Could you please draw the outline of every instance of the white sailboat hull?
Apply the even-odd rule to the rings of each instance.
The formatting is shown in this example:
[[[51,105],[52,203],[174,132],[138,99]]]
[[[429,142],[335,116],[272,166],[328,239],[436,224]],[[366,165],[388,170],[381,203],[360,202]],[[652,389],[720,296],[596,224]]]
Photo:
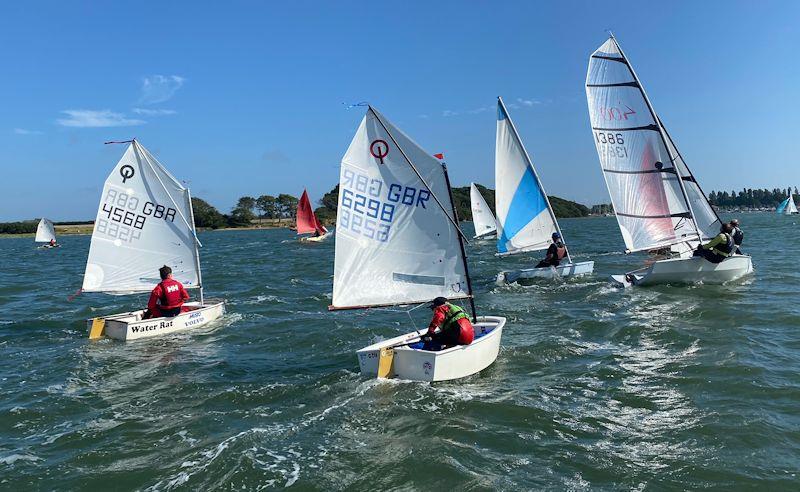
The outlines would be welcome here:
[[[503,272],[499,273],[497,277],[497,284],[501,285],[504,284],[527,280],[585,275],[593,273],[594,261],[583,262],[565,263],[555,267],[534,268]]]
[[[188,302],[183,305],[194,309],[171,318],[165,317],[142,320],[143,310],[134,311],[105,317],[105,335],[116,340],[127,341],[143,338],[155,337],[198,328],[203,326],[221,317],[225,312],[225,302],[220,300],[211,300],[202,305],[198,302]],[[93,319],[88,319],[87,324],[91,331]]]
[[[395,348],[391,376],[400,379],[416,381],[442,381],[463,378],[479,372],[492,364],[496,359],[499,351],[503,328],[507,318],[492,316],[480,316],[474,327],[476,338],[472,344],[454,347],[439,351],[428,351],[406,347]],[[373,377],[377,376],[381,349],[417,339],[426,330],[421,330],[376,343],[357,351],[361,373]]]
[[[325,240],[333,235],[333,232],[329,232],[325,234],[324,235],[315,237],[313,236],[305,237],[301,237],[299,240],[302,242],[321,242]]]
[[[656,261],[645,269],[625,275],[617,275],[611,276],[611,281],[623,287],[634,285],[644,286],[662,284],[689,284],[693,283],[720,284],[736,280],[754,272],[750,255],[734,255],[717,264],[712,263],[701,257],[678,258]]]

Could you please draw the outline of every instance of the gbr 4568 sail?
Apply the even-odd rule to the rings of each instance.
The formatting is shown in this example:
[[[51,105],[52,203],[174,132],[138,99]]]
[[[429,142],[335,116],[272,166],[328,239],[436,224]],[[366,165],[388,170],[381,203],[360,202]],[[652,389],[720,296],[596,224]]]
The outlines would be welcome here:
[[[600,162],[626,248],[626,252],[661,249],[686,244],[682,258],[659,261],[647,268],[626,277],[636,283],[685,282],[720,282],[735,279],[753,270],[749,256],[735,255],[718,264],[691,257],[691,250],[699,243],[714,237],[719,233],[721,222],[655,111],[636,73],[615,38],[611,37],[590,56],[586,85],[586,90],[593,135]]]

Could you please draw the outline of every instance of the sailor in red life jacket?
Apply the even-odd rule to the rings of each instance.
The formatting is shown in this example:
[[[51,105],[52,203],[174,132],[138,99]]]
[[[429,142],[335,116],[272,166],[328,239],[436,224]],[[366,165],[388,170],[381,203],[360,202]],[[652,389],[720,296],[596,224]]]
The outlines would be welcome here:
[[[434,349],[431,345],[439,345],[443,348],[459,345],[467,345],[471,344],[474,338],[474,331],[467,314],[462,308],[456,305],[448,303],[446,298],[442,297],[437,297],[431,302],[430,306],[434,313],[428,329],[428,333],[422,338],[429,350]],[[440,331],[435,331],[437,327],[441,327]]]
[[[541,260],[536,266],[535,268],[542,268],[559,266],[560,262],[566,255],[567,249],[561,238],[561,236],[558,232],[554,232],[551,237],[553,242],[548,248],[545,259]]]
[[[189,295],[182,284],[172,278],[172,271],[170,267],[165,265],[159,269],[159,273],[162,280],[152,291],[148,304],[149,317],[147,312],[143,319],[161,317],[173,317],[180,314],[183,303],[189,299]]]

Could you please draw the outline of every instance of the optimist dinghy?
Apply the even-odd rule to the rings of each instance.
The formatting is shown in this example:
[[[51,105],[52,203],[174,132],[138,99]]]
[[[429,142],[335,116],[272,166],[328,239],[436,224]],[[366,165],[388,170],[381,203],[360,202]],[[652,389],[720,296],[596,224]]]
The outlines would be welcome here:
[[[626,253],[657,250],[668,251],[674,257],[656,261],[644,268],[624,275],[612,276],[611,280],[622,286],[673,283],[722,283],[737,279],[754,271],[750,256],[736,254],[717,264],[691,255],[696,245],[715,237],[720,229],[721,221],[655,111],[629,61],[613,35],[590,56],[586,85],[589,114],[600,163],[626,247]]]
[[[327,230],[320,222],[314,213],[306,190],[305,189],[298,203],[296,218],[296,228],[297,234],[302,234],[313,233],[317,235],[313,236],[305,236],[300,238],[300,242],[321,242],[328,238],[331,234]]]
[[[55,243],[57,244],[51,246],[49,243],[56,240],[56,236],[53,222],[46,218],[42,218],[38,224],[35,239],[35,243],[46,243],[39,248],[47,249],[60,247],[62,245]]]
[[[200,301],[184,303],[183,312],[174,317],[142,319],[145,309],[87,320],[90,339],[104,335],[122,341],[156,336],[200,327],[222,316],[225,310],[223,300],[204,300],[198,247],[202,245],[196,235],[190,192],[177,181],[138,141],[133,140],[105,183],[94,226],[82,288],[82,292],[101,292],[117,295],[148,293],[160,282],[157,271],[163,265],[171,266],[174,277],[188,289],[199,289]]]
[[[481,194],[475,183],[471,183],[470,188],[470,193],[471,209],[475,234],[474,239],[478,239],[489,238],[496,235],[497,228],[496,221],[487,203]]]
[[[552,234],[556,232],[563,237],[554,212],[531,160],[501,98],[498,98],[495,171],[496,190],[495,195],[495,207],[498,219],[497,256],[503,256],[547,249],[553,243]],[[501,272],[497,277],[497,283],[512,283],[520,280],[581,275],[593,273],[594,261],[574,262],[567,247],[565,261],[556,267],[534,268],[505,272]]]
[[[445,166],[415,143],[370,106],[341,162],[332,304],[329,309],[366,309],[372,307],[420,304],[438,297],[469,300],[477,338],[472,344],[435,351],[423,350],[418,341],[422,332],[415,331],[370,345],[357,351],[361,373],[373,377],[390,377],[421,381],[439,381],[465,377],[478,372],[492,364],[498,355],[505,318],[493,316],[476,317],[464,246]]]

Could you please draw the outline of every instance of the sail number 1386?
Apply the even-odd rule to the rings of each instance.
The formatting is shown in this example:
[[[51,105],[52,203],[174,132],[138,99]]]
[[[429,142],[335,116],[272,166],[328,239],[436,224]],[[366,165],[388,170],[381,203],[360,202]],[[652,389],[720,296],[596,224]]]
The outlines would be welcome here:
[[[601,155],[605,155],[609,157],[623,158],[627,158],[628,154],[624,138],[622,133],[595,131],[594,133],[598,150]]]

